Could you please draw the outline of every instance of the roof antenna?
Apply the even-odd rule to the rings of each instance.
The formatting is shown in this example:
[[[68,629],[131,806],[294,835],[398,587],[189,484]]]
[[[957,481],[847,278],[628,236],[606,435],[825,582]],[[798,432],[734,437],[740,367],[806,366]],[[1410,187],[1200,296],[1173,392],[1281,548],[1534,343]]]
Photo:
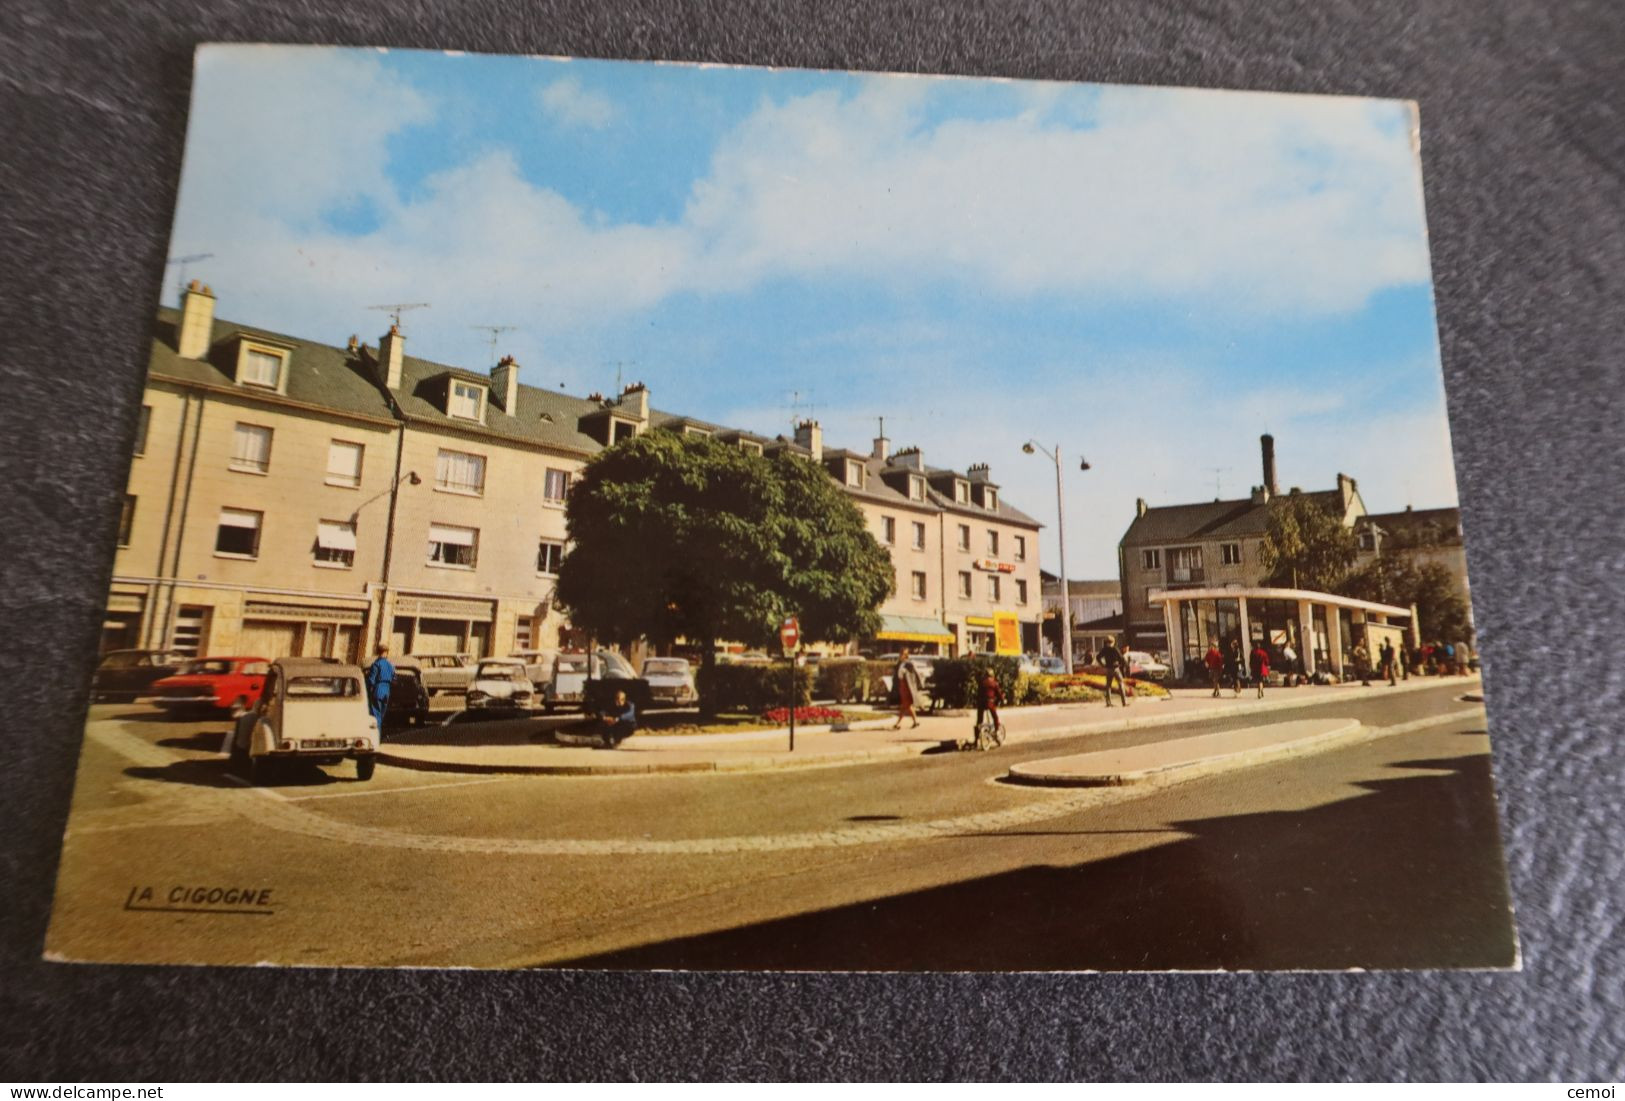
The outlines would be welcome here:
[[[490,337],[488,342],[490,350],[489,355],[490,364],[494,367],[496,363],[496,350],[500,334],[507,332],[518,331],[518,327],[509,325],[473,325],[469,328],[490,333]]]
[[[395,326],[398,330],[401,325],[401,314],[408,310],[429,307],[430,303],[398,303],[394,304],[373,305],[365,308],[384,311],[390,315]]]
[[[1228,466],[1217,466],[1204,468],[1215,474],[1215,486],[1216,500],[1222,499],[1222,474],[1234,469]]]
[[[179,274],[177,286],[177,305],[183,300],[187,284],[186,272],[189,264],[213,258],[215,254],[211,253],[204,253],[168,258],[166,265],[179,265]]]
[[[603,361],[602,366],[612,366],[616,368],[616,383],[614,393],[618,395],[623,392],[623,368],[626,366],[636,366],[639,361]]]

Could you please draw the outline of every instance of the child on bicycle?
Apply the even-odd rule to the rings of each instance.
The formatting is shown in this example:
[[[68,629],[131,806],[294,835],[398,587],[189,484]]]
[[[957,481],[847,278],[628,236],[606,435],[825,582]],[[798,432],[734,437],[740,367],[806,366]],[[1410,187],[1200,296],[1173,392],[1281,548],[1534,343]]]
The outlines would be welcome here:
[[[975,730],[980,730],[985,715],[991,715],[993,727],[998,728],[999,720],[997,708],[1002,701],[1002,694],[998,683],[992,671],[988,670],[984,674],[977,690],[977,712]]]

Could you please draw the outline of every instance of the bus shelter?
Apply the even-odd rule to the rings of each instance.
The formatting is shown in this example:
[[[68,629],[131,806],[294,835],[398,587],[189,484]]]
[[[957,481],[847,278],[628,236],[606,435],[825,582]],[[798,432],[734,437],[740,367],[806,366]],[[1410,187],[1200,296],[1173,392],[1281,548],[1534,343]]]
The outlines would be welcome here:
[[[1278,668],[1285,647],[1290,644],[1307,676],[1324,669],[1343,679],[1356,645],[1364,644],[1372,662],[1386,640],[1401,648],[1408,637],[1412,646],[1420,646],[1420,626],[1414,608],[1405,608],[1310,590],[1262,587],[1231,587],[1152,590],[1148,602],[1162,607],[1174,677],[1183,678],[1188,668],[1199,666],[1211,641],[1224,651],[1234,639],[1243,640],[1245,652],[1262,643]]]

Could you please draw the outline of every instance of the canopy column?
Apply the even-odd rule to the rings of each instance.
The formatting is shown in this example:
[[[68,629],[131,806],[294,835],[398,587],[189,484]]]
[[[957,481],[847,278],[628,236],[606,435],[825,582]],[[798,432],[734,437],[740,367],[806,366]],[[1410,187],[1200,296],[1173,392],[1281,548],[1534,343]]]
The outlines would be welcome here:
[[[1184,678],[1184,642],[1182,632],[1182,618],[1180,614],[1180,601],[1176,598],[1164,599],[1163,606],[1166,634],[1173,674],[1176,680]]]
[[[1306,676],[1312,676],[1316,670],[1315,643],[1313,620],[1313,602],[1306,600],[1298,600],[1299,646],[1300,659],[1303,663],[1303,671]]]

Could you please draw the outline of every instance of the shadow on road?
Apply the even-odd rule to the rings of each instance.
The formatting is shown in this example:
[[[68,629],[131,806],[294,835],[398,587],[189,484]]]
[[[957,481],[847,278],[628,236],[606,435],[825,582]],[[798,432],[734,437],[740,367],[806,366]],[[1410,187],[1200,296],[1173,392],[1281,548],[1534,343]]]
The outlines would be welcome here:
[[[984,878],[716,932],[551,963],[546,966],[597,968],[908,970],[1377,969],[1511,966],[1516,954],[1487,755],[1401,763],[1393,767],[1434,770],[1429,774],[1365,782],[1369,794],[1310,809],[1215,817],[1160,825],[1191,837],[1075,866],[1033,866]]]
[[[162,767],[134,766],[124,769],[124,774],[132,778],[212,788],[241,787],[240,783],[230,771],[229,764],[225,759],[177,761]]]
[[[161,747],[215,753],[220,751],[228,734],[225,730],[218,732],[201,732],[181,737],[161,738],[155,744]]]

